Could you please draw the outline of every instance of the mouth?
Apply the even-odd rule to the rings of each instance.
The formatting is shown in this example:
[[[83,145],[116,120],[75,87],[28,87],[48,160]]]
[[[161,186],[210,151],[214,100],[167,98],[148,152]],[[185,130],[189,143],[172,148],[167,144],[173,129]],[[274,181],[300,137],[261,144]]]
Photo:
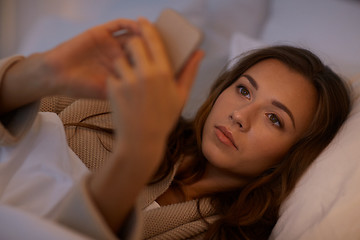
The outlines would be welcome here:
[[[225,127],[223,126],[215,126],[215,133],[217,137],[220,141],[226,145],[233,147],[237,150],[238,150],[238,147],[236,145],[231,132]]]

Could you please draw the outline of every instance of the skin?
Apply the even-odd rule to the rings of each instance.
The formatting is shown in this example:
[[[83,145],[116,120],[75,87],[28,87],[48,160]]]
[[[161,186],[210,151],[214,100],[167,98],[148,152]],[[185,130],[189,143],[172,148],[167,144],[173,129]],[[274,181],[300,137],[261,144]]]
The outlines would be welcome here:
[[[151,178],[161,162],[163,153],[165,150],[167,137],[178,118],[187,98],[199,65],[204,54],[201,50],[195,52],[177,78],[175,77],[161,38],[153,25],[145,19],[134,21],[123,19],[120,19],[92,28],[85,32],[49,51],[32,55],[12,65],[4,76],[0,90],[0,114],[5,114],[20,107],[38,100],[43,97],[56,94],[87,98],[108,98],[112,106],[114,127],[116,132],[114,151],[111,158],[100,172],[91,176],[88,181],[87,190],[95,205],[109,226],[114,232],[118,232],[132,208],[139,193]],[[125,36],[114,36],[114,32],[125,30],[129,33]],[[128,62],[128,57],[132,58],[132,63]]]
[[[317,103],[317,95],[315,87],[303,76],[289,68],[278,60],[271,59],[262,61],[249,69],[233,84],[218,97],[205,123],[203,134],[202,150],[209,163],[209,176],[223,176],[224,181],[219,181],[230,188],[242,186],[250,179],[260,174],[280,161],[294,143],[301,138],[309,126],[315,114]],[[224,128],[232,135],[233,143],[219,129]]]
[[[271,59],[262,61],[249,69],[229,87],[222,92],[216,101],[205,123],[203,134],[202,151],[208,162],[205,174],[199,181],[189,185],[182,185],[183,197],[171,188],[157,200],[164,205],[198,198],[204,195],[220,191],[236,189],[241,187],[251,179],[260,174],[265,170],[277,164],[295,142],[302,137],[309,126],[315,114],[317,103],[317,95],[316,90],[309,80],[289,68],[278,60]],[[233,140],[229,139],[225,132],[230,135]],[[188,161],[193,161],[185,158],[184,165]]]

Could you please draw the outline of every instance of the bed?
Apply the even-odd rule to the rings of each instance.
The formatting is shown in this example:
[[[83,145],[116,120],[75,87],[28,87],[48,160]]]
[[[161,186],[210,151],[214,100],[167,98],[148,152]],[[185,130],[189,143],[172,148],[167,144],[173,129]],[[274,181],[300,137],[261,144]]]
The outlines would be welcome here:
[[[274,44],[293,44],[313,50],[329,65],[344,77],[353,89],[352,93],[353,107],[349,118],[328,148],[322,153],[302,178],[293,192],[283,205],[280,212],[280,218],[273,231],[270,239],[360,239],[360,192],[357,187],[360,182],[360,99],[360,27],[360,0],[235,0],[193,0],[171,1],[167,0],[137,1],[104,1],[100,2],[83,0],[71,4],[72,12],[49,15],[43,14],[22,39],[18,52],[26,55],[32,52],[45,50],[82,31],[91,26],[119,17],[135,18],[142,15],[153,21],[163,8],[170,7],[176,9],[204,31],[205,39],[202,48],[207,52],[188,102],[182,115],[190,118],[205,98],[211,83],[223,67],[235,56],[253,48]]]

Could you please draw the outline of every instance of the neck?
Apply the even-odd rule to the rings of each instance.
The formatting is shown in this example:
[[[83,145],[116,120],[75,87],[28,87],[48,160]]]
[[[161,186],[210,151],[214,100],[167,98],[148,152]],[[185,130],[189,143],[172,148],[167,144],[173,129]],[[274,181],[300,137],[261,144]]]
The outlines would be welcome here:
[[[208,163],[207,162],[205,173],[198,181],[187,184],[187,183],[181,185],[181,189],[183,192],[186,200],[190,200],[200,198],[207,195],[213,194],[219,192],[230,191],[238,189],[244,186],[248,182],[248,178],[242,178],[234,174],[215,167]],[[186,164],[186,160],[184,163]]]

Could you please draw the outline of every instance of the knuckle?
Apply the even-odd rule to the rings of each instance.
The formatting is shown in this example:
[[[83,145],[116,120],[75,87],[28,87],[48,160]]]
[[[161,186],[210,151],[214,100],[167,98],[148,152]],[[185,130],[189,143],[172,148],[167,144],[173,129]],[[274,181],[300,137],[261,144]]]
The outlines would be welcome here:
[[[144,80],[149,80],[154,79],[156,75],[155,74],[155,73],[152,67],[150,66],[144,66],[139,73],[141,79]]]
[[[171,75],[167,68],[165,67],[167,66],[160,65],[159,67],[158,65],[157,72],[158,77],[163,78],[161,79],[166,79],[171,77]]]

